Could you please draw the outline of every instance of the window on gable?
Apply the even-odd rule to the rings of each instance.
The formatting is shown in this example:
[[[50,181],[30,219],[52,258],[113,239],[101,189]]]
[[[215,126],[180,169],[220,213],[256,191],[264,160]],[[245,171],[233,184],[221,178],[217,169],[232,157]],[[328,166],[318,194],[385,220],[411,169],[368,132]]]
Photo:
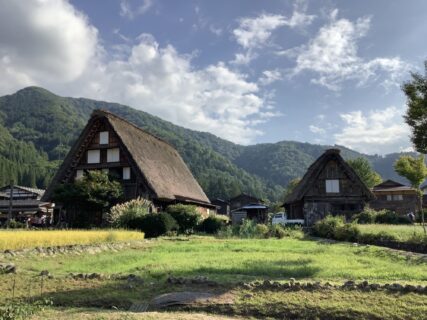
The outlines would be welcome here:
[[[89,164],[96,163],[100,163],[100,151],[99,149],[97,150],[88,150],[87,153],[87,163]]]
[[[335,180],[326,180],[326,193],[339,193],[339,180],[333,179]]]
[[[122,176],[123,180],[129,180],[130,178],[131,173],[130,172],[130,167],[125,167],[123,168],[123,172]]]
[[[108,144],[109,142],[109,133],[108,131],[104,131],[99,133],[99,143],[102,144]]]
[[[115,148],[111,149],[108,149],[107,152],[107,162],[119,162],[120,160],[120,155],[119,148]]]

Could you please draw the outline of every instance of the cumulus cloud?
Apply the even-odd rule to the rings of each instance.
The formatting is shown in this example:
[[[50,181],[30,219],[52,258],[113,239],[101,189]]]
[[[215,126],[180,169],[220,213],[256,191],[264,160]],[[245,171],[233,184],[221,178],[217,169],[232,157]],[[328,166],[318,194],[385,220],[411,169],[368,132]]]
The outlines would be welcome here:
[[[136,39],[129,39],[124,46],[118,46],[115,54],[106,52],[97,37],[97,30],[89,24],[86,17],[76,10],[66,1],[54,0],[36,1],[21,3],[0,0],[1,7],[0,16],[0,94],[10,93],[27,85],[39,85],[63,95],[80,96],[123,103],[159,116],[178,124],[197,130],[208,131],[227,139],[240,143],[249,143],[258,135],[262,134],[255,125],[277,115],[257,82],[249,81],[245,74],[231,69],[221,62],[198,68],[192,62],[192,56],[179,53],[172,45],[160,46],[154,37],[148,34],[143,34]]]
[[[293,71],[293,75],[307,71],[314,75],[311,81],[316,84],[323,86],[331,90],[339,90],[343,82],[349,80],[353,80],[357,81],[358,85],[364,85],[368,80],[376,79],[382,75],[384,76],[383,86],[389,86],[398,83],[397,81],[404,71],[408,70],[408,65],[398,57],[382,57],[369,60],[361,58],[358,54],[358,42],[360,38],[364,37],[369,29],[371,18],[367,17],[360,18],[353,22],[347,19],[337,19],[338,10],[334,10],[331,14],[330,22],[326,25],[322,27],[314,38],[310,40],[308,44],[279,52],[279,54],[295,59],[296,65]]]
[[[0,85],[3,90],[21,85],[30,85],[46,79],[63,82],[75,79],[83,73],[87,64],[94,56],[97,50],[97,30],[90,25],[86,17],[71,6],[68,2],[59,0],[45,1],[14,1],[0,0],[0,63]]]
[[[393,152],[410,147],[409,137],[410,131],[408,126],[403,121],[403,117],[404,109],[392,106],[384,109],[374,110],[366,114],[359,110],[347,113],[344,113],[340,115],[346,126],[339,133],[335,134],[335,142],[340,145],[344,145],[359,151],[371,154],[376,153],[383,154]]]
[[[247,17],[239,19],[239,25],[232,32],[236,42],[244,49],[248,51],[244,54],[240,53],[236,54],[236,59],[232,62],[239,64],[248,63],[257,56],[252,52],[267,45],[268,45],[273,32],[275,30],[286,25],[290,28],[300,28],[311,24],[315,17],[316,16],[306,14],[307,6],[305,1],[296,1],[294,5],[294,10],[292,16],[288,18],[284,15],[278,14],[262,14],[256,17]],[[246,59],[242,59],[242,57],[246,57]]]
[[[280,71],[276,69],[272,70],[267,70],[263,71],[262,76],[260,77],[258,82],[262,85],[268,85],[274,82],[282,79],[282,75]]]
[[[152,0],[142,0],[142,3],[134,7],[129,0],[120,0],[120,15],[129,19],[133,20],[136,16],[145,14],[152,6],[153,4]]]

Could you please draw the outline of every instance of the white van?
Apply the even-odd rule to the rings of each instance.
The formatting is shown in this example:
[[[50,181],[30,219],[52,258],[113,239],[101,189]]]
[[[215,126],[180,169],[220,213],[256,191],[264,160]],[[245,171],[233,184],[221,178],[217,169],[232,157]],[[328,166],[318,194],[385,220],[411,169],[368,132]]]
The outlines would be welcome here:
[[[275,213],[272,218],[272,223],[273,225],[278,224],[280,224],[284,226],[287,225],[303,225],[304,223],[304,219],[290,219],[288,220],[285,212],[277,212],[279,213]]]

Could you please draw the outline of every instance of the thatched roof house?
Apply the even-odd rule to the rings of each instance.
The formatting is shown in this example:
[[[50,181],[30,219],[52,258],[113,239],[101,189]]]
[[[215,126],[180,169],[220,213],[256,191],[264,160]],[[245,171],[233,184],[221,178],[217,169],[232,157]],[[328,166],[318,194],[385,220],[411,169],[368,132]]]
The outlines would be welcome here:
[[[341,156],[339,149],[329,149],[324,152],[308,169],[305,175],[295,188],[292,193],[287,196],[284,202],[284,206],[290,219],[305,219],[307,225],[311,225],[316,221],[328,214],[349,216],[362,210],[367,202],[375,198],[370,189],[364,184],[356,173],[344,160]]]
[[[128,199],[135,198],[139,196],[149,199],[158,207],[163,207],[172,203],[183,203],[194,204],[207,209],[214,209],[204,192],[175,148],[167,142],[143,130],[130,122],[104,110],[95,110],[90,119],[54,177],[43,198],[45,200],[51,199],[54,190],[58,184],[71,182],[82,177],[87,170],[104,170],[121,181],[124,187],[125,195]]]

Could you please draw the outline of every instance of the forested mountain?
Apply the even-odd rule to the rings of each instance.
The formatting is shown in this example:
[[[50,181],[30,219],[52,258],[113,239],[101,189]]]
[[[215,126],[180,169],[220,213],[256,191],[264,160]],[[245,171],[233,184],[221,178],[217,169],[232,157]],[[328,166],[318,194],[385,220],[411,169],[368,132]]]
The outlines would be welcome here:
[[[29,87],[10,95],[0,97],[0,184],[8,183],[12,179],[18,183],[32,186],[45,187],[57,167],[84,126],[93,110],[99,108],[111,111],[133,122],[144,129],[166,140],[176,147],[209,197],[219,197],[228,198],[243,192],[274,201],[281,199],[284,187],[293,178],[302,176],[309,165],[326,149],[331,147],[290,141],[243,146],[221,139],[209,133],[195,131],[183,128],[144,112],[123,105],[81,98],[68,98],[57,96],[44,89],[36,87]],[[385,157],[364,155],[340,146],[344,158],[363,156],[368,158],[383,178],[397,178],[391,165],[400,154],[392,154]]]

